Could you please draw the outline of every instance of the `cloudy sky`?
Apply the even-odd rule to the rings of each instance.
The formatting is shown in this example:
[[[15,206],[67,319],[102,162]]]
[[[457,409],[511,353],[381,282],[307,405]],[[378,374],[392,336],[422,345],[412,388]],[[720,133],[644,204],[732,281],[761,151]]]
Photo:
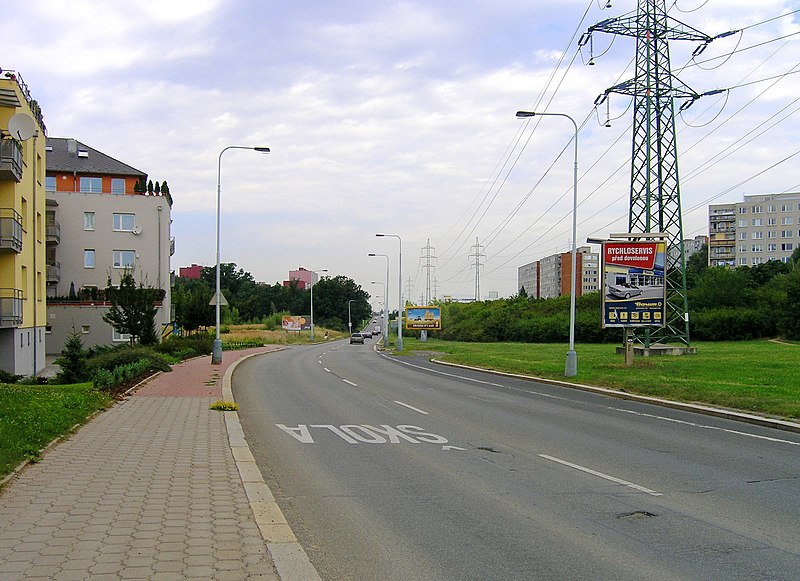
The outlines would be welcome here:
[[[580,50],[577,38],[601,20],[635,13],[635,0],[562,0],[308,0],[117,0],[29,0],[4,6],[4,44],[0,68],[18,71],[43,109],[49,137],[72,137],[170,184],[173,200],[174,269],[193,263],[213,265],[218,155],[228,145],[269,146],[271,155],[229,149],[222,158],[222,261],[236,263],[262,281],[275,283],[299,266],[346,275],[377,297],[386,273],[385,259],[367,257],[369,251],[391,255],[390,304],[396,306],[398,240],[373,236],[379,231],[402,236],[403,281],[411,280],[413,300],[425,295],[426,272],[436,282],[431,294],[470,298],[475,292],[475,253],[479,254],[481,294],[514,295],[518,266],[571,247],[572,126],[566,118],[543,118],[539,125],[515,119],[517,109],[566,113],[580,124],[578,240],[625,230],[631,145],[631,99],[616,94],[596,109],[593,101],[607,88],[633,77],[634,39],[598,33]],[[742,195],[800,190],[800,29],[798,0],[666,0],[670,16],[711,36],[733,30],[741,31],[714,41],[693,61],[696,42],[671,42],[672,71],[696,93],[731,88],[698,101],[677,118],[685,237],[706,233],[707,204],[741,200]],[[437,257],[426,270],[425,254]]]

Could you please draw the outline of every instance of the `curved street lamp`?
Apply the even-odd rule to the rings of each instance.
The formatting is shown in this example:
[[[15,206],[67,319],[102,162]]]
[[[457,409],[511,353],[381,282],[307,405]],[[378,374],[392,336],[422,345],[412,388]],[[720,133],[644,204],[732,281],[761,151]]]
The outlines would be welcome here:
[[[217,187],[216,224],[216,288],[215,301],[216,331],[215,338],[212,349],[212,364],[221,364],[222,360],[222,348],[220,336],[220,307],[221,301],[220,278],[220,213],[221,191],[221,162],[223,153],[230,149],[244,149],[253,150],[265,154],[270,152],[270,147],[252,146],[242,146],[232,145],[224,148],[220,151],[218,158]]]
[[[527,118],[537,116],[556,116],[568,118],[574,127],[574,157],[573,190],[572,231],[572,252],[570,313],[569,344],[569,350],[566,356],[565,369],[565,377],[573,377],[577,375],[577,355],[574,348],[576,305],[576,256],[577,252],[576,239],[576,223],[578,191],[577,187],[578,177],[578,125],[571,116],[563,113],[544,113],[524,111],[517,111],[516,118]]]
[[[389,256],[385,254],[368,253],[368,256],[374,257],[378,256],[386,258],[386,282],[384,288],[384,303],[383,340],[384,348],[388,348],[389,344],[388,329],[388,309],[389,305],[388,300],[389,274]]]
[[[398,235],[392,234],[376,233],[375,237],[390,237],[397,238],[399,242],[398,282],[398,318],[397,341],[397,351],[403,351],[402,332],[402,317],[404,304],[402,292],[402,238]]]

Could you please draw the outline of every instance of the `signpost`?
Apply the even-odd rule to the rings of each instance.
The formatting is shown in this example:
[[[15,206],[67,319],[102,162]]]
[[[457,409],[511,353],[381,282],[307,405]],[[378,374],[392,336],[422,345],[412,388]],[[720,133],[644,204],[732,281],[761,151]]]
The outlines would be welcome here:
[[[666,297],[665,272],[666,244],[662,241],[604,241],[602,246],[603,264],[602,272],[603,288],[602,301],[603,327],[634,327],[663,326],[665,321]]]
[[[302,316],[294,316],[284,315],[282,318],[282,329],[289,331],[311,330],[310,317]]]
[[[422,331],[433,330],[437,330],[441,329],[441,308],[437,306],[408,306],[405,310],[405,328],[408,330],[418,330]]]

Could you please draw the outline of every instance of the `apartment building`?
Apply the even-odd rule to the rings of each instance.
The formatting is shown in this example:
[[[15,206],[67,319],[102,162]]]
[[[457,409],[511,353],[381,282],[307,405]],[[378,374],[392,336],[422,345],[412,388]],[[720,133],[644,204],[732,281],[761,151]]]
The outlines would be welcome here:
[[[800,243],[800,193],[745,195],[743,202],[709,205],[709,265],[733,268],[740,266],[753,266],[773,260],[788,262],[792,254]]]
[[[538,298],[551,298],[570,294],[572,286],[571,276],[572,251],[550,255],[534,262],[526,264],[518,268],[518,288],[525,288],[526,293],[529,297]],[[596,292],[599,288],[600,270],[599,253],[592,252],[590,247],[584,246],[576,249],[576,270],[579,277],[576,296],[580,296],[590,292]]]
[[[156,324],[159,332],[167,328],[172,319],[170,293],[170,258],[174,252],[174,240],[170,235],[172,199],[168,192],[146,190],[138,185],[147,182],[147,174],[74,139],[48,138],[46,179],[47,201],[46,225],[61,232],[58,241],[47,248],[47,264],[53,275],[48,277],[47,292],[48,353],[59,354],[72,330],[80,333],[85,347],[122,343],[129,338],[119,334],[101,319],[109,307],[103,292],[109,281],[114,285],[118,284],[123,273],[130,271],[138,283],[165,290],[165,297],[158,309]]]
[[[27,376],[35,374],[44,367],[46,338],[45,259],[46,234],[44,226],[45,204],[44,182],[46,153],[45,148],[46,130],[39,107],[19,74],[12,71],[3,71],[0,75],[0,355],[0,369],[12,374]]]

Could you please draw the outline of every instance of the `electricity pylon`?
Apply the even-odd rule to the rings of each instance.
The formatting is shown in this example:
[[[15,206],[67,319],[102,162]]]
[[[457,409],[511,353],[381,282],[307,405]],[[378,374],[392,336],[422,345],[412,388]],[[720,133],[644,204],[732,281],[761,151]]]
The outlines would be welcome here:
[[[689,104],[701,96],[685,85],[671,73],[668,40],[688,40],[705,42],[696,54],[714,39],[668,16],[665,7],[665,0],[639,0],[636,16],[607,19],[589,28],[580,41],[585,45],[594,31],[636,37],[636,65],[634,78],[607,89],[595,104],[600,104],[612,92],[634,97],[633,141],[628,232],[665,233],[667,241],[665,272],[667,298],[665,326],[655,330],[647,329],[643,337],[636,338],[646,345],[676,341],[689,346],[688,300],[687,296],[675,123],[674,100],[686,98]]]

